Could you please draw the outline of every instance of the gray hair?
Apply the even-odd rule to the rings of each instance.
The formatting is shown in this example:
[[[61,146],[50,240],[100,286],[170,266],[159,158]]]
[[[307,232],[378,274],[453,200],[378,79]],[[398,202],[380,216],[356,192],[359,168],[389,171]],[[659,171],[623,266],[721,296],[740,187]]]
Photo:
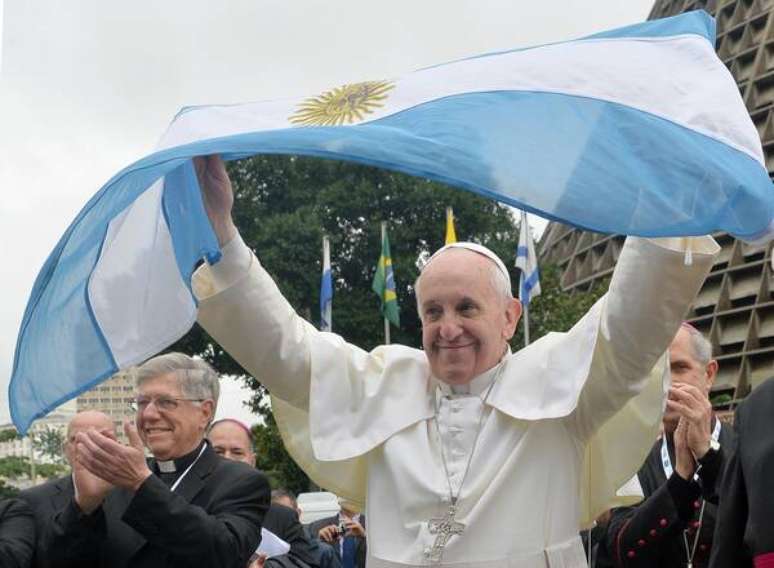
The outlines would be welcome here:
[[[214,401],[213,416],[217,406],[220,392],[219,383],[219,376],[209,364],[202,360],[193,358],[179,352],[171,352],[148,360],[134,369],[135,387],[138,388],[147,380],[171,373],[175,375],[181,390],[185,397],[196,399],[210,399]]]
[[[699,362],[702,366],[706,366],[712,358],[712,346],[709,340],[704,337],[699,330],[689,323],[683,323],[682,328],[689,332],[690,344],[693,355],[696,361]]]
[[[490,259],[486,264],[489,275],[489,280],[493,290],[501,298],[504,303],[508,302],[514,298],[512,291],[510,278],[499,268],[495,262]],[[421,316],[420,284],[422,275],[429,264],[428,262],[423,268],[414,283],[414,289],[416,300],[417,308]]]

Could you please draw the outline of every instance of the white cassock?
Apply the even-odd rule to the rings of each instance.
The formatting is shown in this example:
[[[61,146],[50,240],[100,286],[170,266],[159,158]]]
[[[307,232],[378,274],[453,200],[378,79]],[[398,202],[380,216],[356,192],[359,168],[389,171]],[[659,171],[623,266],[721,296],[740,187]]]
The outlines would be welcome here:
[[[455,393],[433,378],[423,351],[399,345],[381,346],[368,353],[330,333],[321,333],[295,313],[260,264],[238,237],[224,247],[224,257],[216,266],[199,269],[193,287],[200,300],[199,322],[227,351],[271,391],[273,411],[289,453],[318,485],[367,506],[369,568],[429,565],[426,553],[439,535],[430,533],[429,519],[442,517],[449,507],[449,490],[440,452],[442,443],[454,493],[458,492],[482,413],[481,432],[459,497],[456,521],[466,525],[462,534],[451,537],[443,553],[443,565],[480,568],[586,567],[578,529],[614,504],[615,492],[639,468],[658,433],[668,376],[665,352],[720,249],[710,237],[686,239],[627,239],[608,292],[569,333],[551,333],[520,352],[504,356],[502,374],[483,401],[497,367],[474,379],[468,389]],[[692,248],[692,262],[686,266],[685,246]],[[437,403],[440,440],[433,418]]]

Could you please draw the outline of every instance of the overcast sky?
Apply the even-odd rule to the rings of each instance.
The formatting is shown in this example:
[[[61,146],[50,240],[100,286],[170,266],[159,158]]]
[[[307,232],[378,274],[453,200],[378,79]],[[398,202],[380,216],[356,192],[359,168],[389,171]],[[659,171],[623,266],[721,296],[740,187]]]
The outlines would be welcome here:
[[[8,418],[7,388],[18,328],[34,278],[54,245],[88,198],[115,172],[151,151],[177,109],[190,104],[229,103],[312,94],[342,83],[399,76],[417,68],[480,53],[574,38],[647,19],[653,0],[560,0],[551,2],[502,0],[393,0],[389,3],[305,0],[135,0],[131,2],[106,2],[102,0],[0,0],[0,229],[2,299],[0,303],[0,424]],[[238,385],[225,384],[224,414],[241,412]]]

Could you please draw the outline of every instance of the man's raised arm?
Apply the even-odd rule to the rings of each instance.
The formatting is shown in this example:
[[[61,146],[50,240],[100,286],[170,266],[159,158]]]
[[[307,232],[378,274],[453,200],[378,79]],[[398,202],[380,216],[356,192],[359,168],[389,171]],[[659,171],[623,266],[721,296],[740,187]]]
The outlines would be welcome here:
[[[587,380],[581,393],[576,410],[570,418],[575,429],[581,438],[588,438],[607,420],[643,389],[649,374],[668,347],[711,268],[719,247],[711,237],[646,239],[629,237],[626,241],[614,272],[608,293],[602,300],[596,342]]]

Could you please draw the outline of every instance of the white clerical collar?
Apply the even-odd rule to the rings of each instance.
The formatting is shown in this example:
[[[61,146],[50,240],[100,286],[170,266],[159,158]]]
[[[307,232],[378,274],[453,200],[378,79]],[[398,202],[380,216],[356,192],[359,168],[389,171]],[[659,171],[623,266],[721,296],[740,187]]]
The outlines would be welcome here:
[[[450,385],[437,379],[434,379],[438,385],[441,394],[445,396],[460,395],[475,395],[481,397],[491,384],[494,379],[499,368],[505,363],[505,359],[512,353],[509,345],[505,354],[498,364],[483,373],[472,379],[469,383],[461,385]]]

